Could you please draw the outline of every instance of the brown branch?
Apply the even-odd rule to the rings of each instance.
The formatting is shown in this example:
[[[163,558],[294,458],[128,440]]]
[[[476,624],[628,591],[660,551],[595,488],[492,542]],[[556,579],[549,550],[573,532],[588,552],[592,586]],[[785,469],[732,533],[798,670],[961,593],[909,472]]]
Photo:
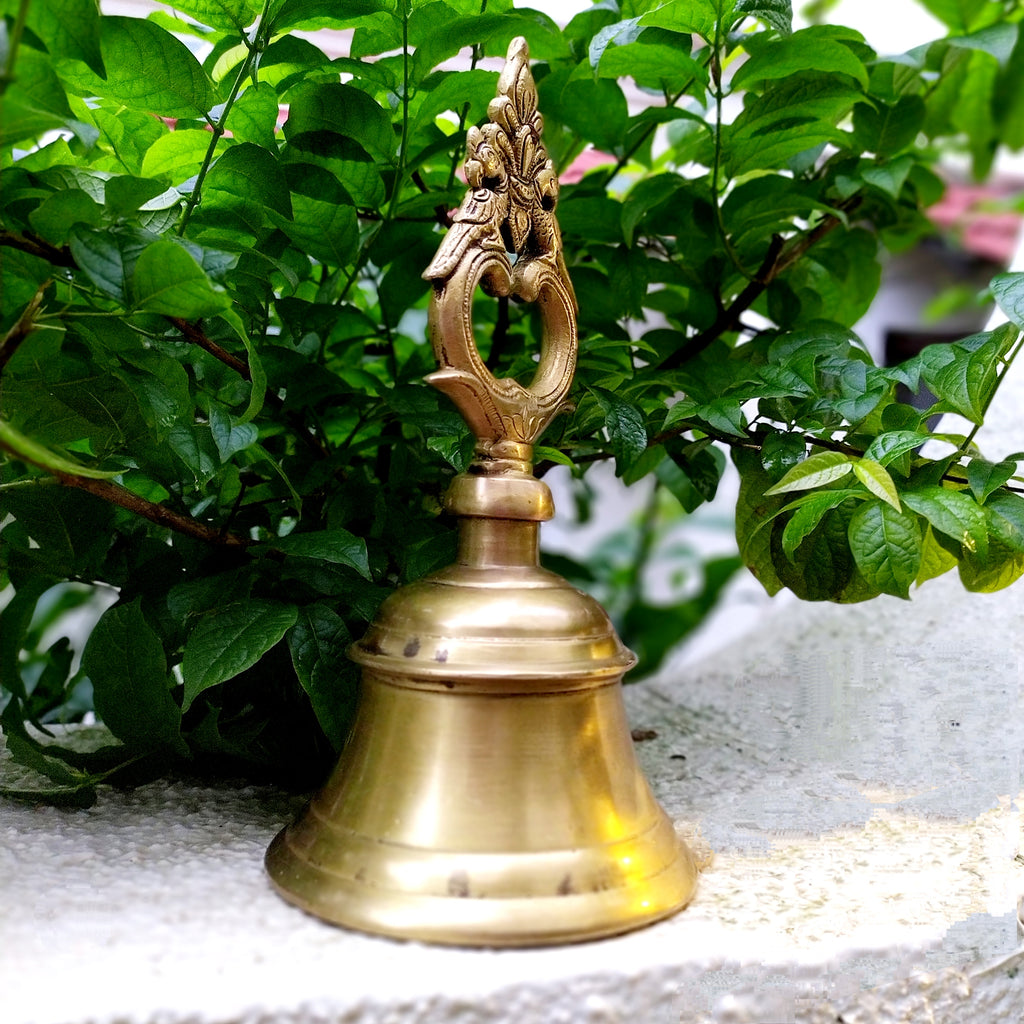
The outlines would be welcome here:
[[[13,356],[22,342],[33,332],[38,329],[35,321],[35,317],[41,306],[45,292],[53,282],[48,278],[37,290],[15,323],[0,340],[0,372]]]
[[[0,245],[17,249],[45,260],[53,265],[73,269],[80,269],[68,247],[57,247],[32,235],[23,235],[0,229]],[[169,316],[165,318],[190,341],[203,349],[247,380],[251,382],[251,372],[246,362],[240,359],[206,336],[198,323],[193,324],[181,318]]]
[[[712,325],[689,339],[662,362],[658,368],[664,370],[676,369],[699,354],[723,334],[737,328],[740,317],[775,279],[803,257],[805,253],[843,222],[843,217],[831,213],[810,231],[794,239],[787,245],[779,235],[773,235],[764,260],[754,277],[727,308],[722,309]],[[861,202],[861,196],[853,196],[838,207],[845,215],[855,209]]]
[[[186,339],[206,351],[215,358],[233,370],[246,380],[251,382],[252,378],[250,369],[247,363],[232,354],[207,336],[198,323],[191,323],[181,318],[168,316],[168,321],[183,334]]]
[[[42,469],[61,485],[80,489],[131,512],[156,524],[203,541],[233,547],[247,547],[253,542],[244,537],[208,526],[189,516],[177,512],[137,495],[121,485],[106,479],[95,479],[53,468],[0,441],[0,446],[20,461],[28,463]]]
[[[74,269],[78,266],[68,246],[57,247],[34,235],[23,235],[5,230],[0,230],[0,246],[10,247],[37,257],[56,266]]]
[[[156,524],[202,541],[230,547],[247,547],[253,542],[239,535],[208,526],[192,518],[141,497],[119,484],[106,480],[88,478],[58,471],[48,470],[62,485],[80,489],[129,511]]]

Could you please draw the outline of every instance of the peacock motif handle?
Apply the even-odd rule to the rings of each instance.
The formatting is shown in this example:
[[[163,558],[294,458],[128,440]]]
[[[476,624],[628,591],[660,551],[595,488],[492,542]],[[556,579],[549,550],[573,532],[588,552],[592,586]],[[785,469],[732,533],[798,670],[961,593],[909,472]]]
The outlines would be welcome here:
[[[559,187],[556,173],[542,141],[542,126],[526,40],[519,36],[511,41],[495,98],[488,104],[489,123],[468,129],[465,173],[469,188],[436,255],[423,275],[435,286],[430,306],[430,337],[440,368],[425,379],[450,397],[478,439],[478,457],[500,457],[503,450],[531,445],[565,405],[575,369],[578,348],[575,298],[562,253],[561,238],[555,214]],[[538,370],[527,388],[510,378],[496,378],[481,359],[473,336],[472,299],[478,284],[487,294],[538,303],[543,328]]]

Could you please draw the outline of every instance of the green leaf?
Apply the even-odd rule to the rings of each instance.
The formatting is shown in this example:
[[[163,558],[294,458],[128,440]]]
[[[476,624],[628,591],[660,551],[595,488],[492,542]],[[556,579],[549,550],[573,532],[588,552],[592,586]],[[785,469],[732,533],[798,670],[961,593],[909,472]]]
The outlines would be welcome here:
[[[219,316],[231,329],[245,347],[251,384],[249,401],[246,410],[237,422],[241,424],[247,423],[258,415],[262,408],[266,396],[267,378],[259,353],[235,308],[228,308],[221,311]]]
[[[995,299],[1000,308],[1018,328],[1024,329],[1024,272],[998,274],[989,285]]]
[[[172,426],[167,434],[166,442],[168,446],[193,475],[195,485],[200,485],[212,478],[216,472],[219,461],[219,456],[212,443],[212,435],[198,435],[190,422],[179,422]]]
[[[234,455],[249,448],[258,441],[259,433],[258,428],[250,422],[244,423],[237,421],[216,404],[211,404],[209,414],[211,432],[222,463],[226,463]]]
[[[279,163],[269,151],[251,143],[241,143],[230,148],[216,162],[206,180],[206,189],[227,192],[244,199],[254,201],[287,217],[291,213],[288,184]]]
[[[776,39],[755,47],[753,39],[748,44],[752,56],[739,67],[732,79],[732,89],[746,89],[768,80],[780,79],[814,70],[830,74],[845,74],[856,80],[863,89],[868,87],[867,71],[863,63],[844,42],[833,37],[833,28],[829,26],[811,26],[788,36]]]
[[[762,529],[762,525],[780,510],[786,501],[781,497],[765,497],[765,492],[773,479],[765,472],[757,453],[746,449],[734,448],[730,454],[740,474],[740,486],[736,509],[736,535],[739,551],[743,562],[769,595],[777,593],[783,586],[771,557],[771,531]]]
[[[142,160],[141,171],[144,177],[157,178],[172,184],[180,184],[195,176],[201,167],[212,140],[211,133],[196,129],[179,129],[158,138],[146,152]]]
[[[887,466],[896,459],[905,454],[919,448],[929,440],[930,435],[916,431],[906,430],[891,430],[882,433],[875,437],[864,453],[864,458],[872,460],[883,466]]]
[[[795,551],[791,561],[782,548],[783,527],[781,521],[775,522],[770,530],[762,531],[768,539],[771,556],[780,581],[802,600],[839,600],[852,586],[861,589],[856,583],[856,567],[849,548],[848,529],[855,502],[846,501],[825,513]],[[807,495],[798,500],[804,503],[812,503],[816,495]]]
[[[273,87],[265,82],[261,82],[255,87],[247,88],[237,99],[229,114],[226,126],[236,141],[253,143],[271,151],[275,148],[275,130],[280,111],[277,95]]]
[[[841,478],[852,470],[854,461],[851,457],[839,452],[824,451],[811,456],[790,469],[779,482],[765,491],[766,496],[770,496],[794,491],[811,489],[823,486]]]
[[[656,477],[676,498],[685,511],[691,512],[705,502],[713,500],[717,491],[724,465],[724,458],[719,450],[712,446],[709,437],[694,442],[684,443],[677,441],[669,442],[667,448],[669,459],[662,458],[654,463]],[[661,446],[655,446],[648,449],[633,465],[639,467],[652,458],[657,458],[663,450]],[[632,468],[622,476],[629,482],[634,473]]]
[[[622,205],[615,204],[615,210],[620,212],[622,234],[627,245],[631,245],[633,241],[633,233],[648,212],[670,199],[686,185],[678,175],[666,173],[640,179],[630,191]],[[561,221],[562,208],[559,206],[559,217]]]
[[[853,462],[853,469],[856,476],[870,492],[890,505],[899,512],[901,507],[900,498],[894,483],[888,472],[877,462],[865,457]]]
[[[792,11],[791,0],[737,0],[732,9],[733,18],[744,15],[756,17],[766,24],[774,28],[784,35],[789,35],[792,31]],[[724,4],[723,8],[728,9],[728,5]]]
[[[328,131],[353,139],[373,156],[389,162],[394,158],[398,139],[393,129],[390,116],[371,96],[353,86],[337,83],[319,83],[306,81],[299,84],[288,92],[289,115],[283,129],[287,139],[307,132]]]
[[[16,68],[17,77],[7,88],[2,97],[2,117],[0,121],[0,146],[6,147],[14,143],[31,139],[48,131],[65,127],[73,117],[64,89],[55,73],[50,59],[34,50],[23,46],[19,52]]]
[[[611,445],[616,457],[617,475],[621,475],[630,463],[641,456],[647,448],[648,437],[642,413],[635,406],[609,391],[599,388],[590,388],[605,415],[605,425]]]
[[[861,147],[882,156],[891,156],[912,145],[923,125],[926,110],[924,102],[918,95],[901,96],[893,105],[877,100],[873,103],[857,103],[853,111],[853,120],[856,140]]]
[[[960,580],[966,591],[978,593],[989,593],[996,592],[1007,587],[1024,575],[1024,554],[1018,548],[1007,545],[993,532],[986,557],[965,552],[959,563],[959,572]]]
[[[29,801],[37,805],[42,801],[51,802],[56,806],[73,807],[81,809],[91,807],[96,799],[94,780],[88,775],[70,767],[57,757],[49,756],[44,745],[30,739],[26,733],[11,727],[9,718],[5,715],[5,740],[7,751],[14,762],[29,768],[55,783],[61,788],[54,790],[31,788],[22,790],[0,789],[0,795],[7,797]]]
[[[105,106],[98,106],[89,110],[89,116],[100,132],[99,140],[100,148],[109,148],[122,169],[132,174],[145,176],[142,172],[143,159],[151,146],[158,140],[169,133],[166,124],[146,113],[128,109],[115,104],[112,109]],[[70,164],[75,162],[73,158],[63,162]]]
[[[738,437],[746,437],[746,422],[742,412],[740,398],[723,397],[714,400],[707,404],[699,406],[696,411],[697,416],[715,430],[722,433]]]
[[[230,306],[230,299],[219,286],[214,285],[200,266],[186,249],[166,236],[154,242],[140,254],[135,265],[131,290],[136,308],[188,320],[215,315]]]
[[[269,546],[293,556],[319,559],[334,564],[346,565],[354,569],[367,580],[372,579],[369,565],[366,541],[341,528],[294,534],[270,542]]]
[[[924,486],[905,491],[901,496],[906,506],[926,519],[935,530],[951,538],[968,550],[984,558],[988,542],[988,531],[985,513],[972,497],[966,493],[939,486]]]
[[[289,28],[293,29],[301,27],[308,29],[328,27],[337,29],[342,23],[376,12],[388,9],[388,5],[380,0],[346,0],[342,6],[335,0],[280,0],[271,6],[270,13],[274,34],[280,33]]]
[[[954,358],[935,372],[922,372],[922,377],[934,393],[954,411],[976,424],[981,423],[998,381],[996,360],[1001,348],[1000,341],[995,338],[972,352],[957,345],[951,346]]]
[[[792,561],[801,543],[816,529],[824,515],[850,499],[851,495],[849,491],[826,491],[804,496],[783,530],[782,537],[782,547],[787,557]]]
[[[647,292],[651,267],[647,256],[641,249],[625,246],[617,249],[608,264],[610,286],[626,301],[629,313],[638,318],[643,318],[643,305]]]
[[[298,612],[295,606],[277,601],[254,599],[209,614],[200,621],[187,640],[181,665],[185,688],[183,711],[187,711],[199,695],[208,689],[234,677],[260,660],[284,635],[287,630],[295,624]]]
[[[741,114],[723,130],[723,156],[728,173],[734,177],[755,169],[784,167],[790,159],[821,144],[832,143],[844,147],[847,141],[846,135],[838,126],[862,94],[859,88],[821,73],[791,74],[788,78],[771,81],[763,94],[748,102]]]
[[[69,237],[69,247],[79,267],[98,288],[124,305],[128,305],[130,290],[129,283],[139,256],[157,237],[149,233],[125,228],[115,228],[104,231],[92,230],[79,226],[72,228]]]
[[[45,200],[30,214],[29,219],[35,232],[53,244],[61,244],[68,239],[71,228],[77,224],[84,224],[89,227],[98,227],[103,221],[103,209],[95,200],[82,190],[75,189],[54,193]]]
[[[1016,461],[1009,459],[994,464],[980,458],[973,458],[967,464],[967,478],[970,489],[979,503],[984,503],[991,493],[1001,487],[1013,476],[1016,471],[1017,465]]]
[[[130,175],[120,175],[106,180],[104,192],[105,204],[108,215],[116,219],[128,217],[142,210],[148,211],[180,207],[181,195],[175,189],[166,189],[162,183],[153,179],[141,178]]]
[[[358,224],[351,198],[333,175],[319,166],[308,164],[289,164],[285,169],[293,190],[291,196],[292,217],[287,217],[272,209],[267,211],[270,218],[300,249],[323,264],[336,267],[346,266],[356,257],[359,241]]]
[[[174,9],[191,16],[201,24],[216,28],[241,32],[256,21],[262,5],[254,0],[175,0]]]
[[[909,588],[917,576],[920,567],[922,554],[922,537],[916,518],[897,511],[884,502],[876,500],[861,505],[851,516],[848,533],[850,548],[858,568],[868,583],[882,592],[906,599],[909,595]]]
[[[535,463],[548,462],[567,466],[571,468],[575,465],[574,461],[560,449],[541,445],[534,446],[534,457]]]
[[[997,539],[1005,546],[1014,550],[1024,552],[1024,498],[1016,494],[1008,492],[1001,492],[990,497],[983,508],[987,516],[992,538]]]
[[[216,100],[213,86],[197,60],[183,43],[153,22],[136,18],[107,15],[101,19],[101,51],[106,74],[105,80],[80,66],[63,65],[59,72],[70,90],[84,96],[100,95],[109,100],[116,100],[139,110],[165,117],[204,117]]]
[[[865,168],[862,172],[863,180],[885,192],[893,198],[898,199],[908,175],[914,163],[913,157],[906,155],[880,165]]]
[[[642,26],[653,26],[681,33],[697,33],[710,42],[714,39],[719,16],[734,5],[716,0],[691,0],[685,3],[664,3],[641,15],[636,23]],[[779,5],[785,0],[763,0],[759,6],[769,7]]]
[[[309,697],[318,720],[335,749],[341,750],[353,717],[358,693],[357,672],[345,654],[352,639],[344,620],[326,605],[315,604],[299,609],[295,625],[286,633],[293,666],[300,683]]]
[[[474,69],[467,71],[441,73],[430,76],[430,82],[439,79],[429,91],[421,92],[412,122],[412,131],[416,132],[433,124],[435,118],[446,111],[457,112],[461,118],[465,109],[465,124],[475,124],[486,118],[487,106],[495,94],[498,81],[498,72]]]
[[[5,690],[24,701],[27,697],[21,669],[20,654],[25,636],[29,629],[40,597],[52,585],[52,581],[38,575],[21,583],[0,614],[0,690]]]
[[[923,538],[921,564],[914,584],[918,587],[932,578],[936,578],[958,565],[959,559],[937,540],[932,526],[928,525],[925,530]]]
[[[66,58],[83,61],[97,75],[103,76],[105,72],[100,47],[100,12],[98,4],[91,0],[33,0],[28,9],[27,25],[46,45],[46,49],[55,62]]]
[[[147,751],[155,747],[181,754],[187,751],[180,735],[181,711],[172,696],[172,685],[162,644],[141,611],[141,597],[129,603],[116,605],[106,611],[93,629],[82,656],[83,667],[92,682],[97,713],[115,736],[131,748]]]
[[[633,77],[638,85],[669,88],[674,91],[692,80],[706,81],[707,73],[703,67],[677,47],[664,44],[648,44],[641,42],[632,42],[625,45],[608,46],[603,52],[597,70],[598,77],[605,78]]]
[[[554,115],[574,131],[592,142],[599,149],[613,151],[620,145],[627,126],[629,111],[625,97],[617,82],[607,79],[592,79],[588,77],[568,80],[555,101]]]
[[[779,479],[803,460],[806,453],[806,443],[802,437],[794,434],[771,433],[764,439],[761,449],[761,460],[764,470],[774,479]]]
[[[985,9],[990,6],[988,0],[920,0],[922,5],[954,31],[969,32],[978,22]]]

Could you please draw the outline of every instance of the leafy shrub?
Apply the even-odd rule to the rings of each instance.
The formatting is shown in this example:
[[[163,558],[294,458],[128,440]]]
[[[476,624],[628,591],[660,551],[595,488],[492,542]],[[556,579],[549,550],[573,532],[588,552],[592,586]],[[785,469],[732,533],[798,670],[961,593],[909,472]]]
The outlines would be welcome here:
[[[787,585],[803,598],[849,601],[896,593],[955,565],[969,589],[995,589],[1024,573],[1024,502],[1009,486],[1014,460],[986,461],[968,435],[933,434],[927,416],[952,409],[977,425],[1020,346],[1024,291],[1018,276],[999,277],[992,290],[1014,323],[886,368],[875,367],[849,327],[868,309],[879,283],[881,251],[906,249],[933,230],[921,211],[943,192],[932,166],[947,147],[965,146],[981,175],[1001,142],[1022,144],[1020,14],[997,2],[927,3],[950,26],[948,37],[894,58],[879,57],[853,29],[823,24],[792,32],[789,0],[605,0],[559,29],[545,14],[498,0],[180,0],[143,20],[99,15],[93,0],[5,0],[0,249],[3,255],[0,402],[1,581],[15,592],[0,617],[2,720],[12,754],[48,775],[67,799],[89,801],[98,778],[140,776],[182,763],[307,782],[320,775],[347,731],[355,679],[343,652],[391,590],[451,560],[453,526],[439,515],[441,493],[471,455],[472,440],[448,401],[421,383],[434,366],[425,338],[426,268],[464,188],[459,173],[467,127],[483,121],[509,39],[524,34],[531,46],[549,150],[561,173],[587,148],[609,154],[605,163],[562,189],[558,212],[582,321],[574,415],[558,420],[539,450],[540,469],[612,460],[627,484],[650,477],[687,512],[712,497],[729,449],[743,477],[737,519],[742,558],[770,592]],[[116,594],[77,660],[65,640],[34,656],[40,599],[68,580]],[[540,338],[532,308],[486,299],[475,310],[480,348],[496,373],[528,378]],[[40,744],[31,730],[82,706],[85,682],[119,746],[84,755]],[[734,566],[709,571],[709,590],[694,608],[649,609],[639,589],[621,616],[657,664],[665,637],[641,632],[653,621],[685,630]],[[296,30],[346,30],[347,54],[334,57]],[[925,413],[896,400],[897,384],[938,396]],[[630,79],[650,105],[632,110],[620,80]],[[924,460],[918,450],[928,438],[944,441],[946,456]],[[469,68],[446,71],[444,62],[469,46]]]

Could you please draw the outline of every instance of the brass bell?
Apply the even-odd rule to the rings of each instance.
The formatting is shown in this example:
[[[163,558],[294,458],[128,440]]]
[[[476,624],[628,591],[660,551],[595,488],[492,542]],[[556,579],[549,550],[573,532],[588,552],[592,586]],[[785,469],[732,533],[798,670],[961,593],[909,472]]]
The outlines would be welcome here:
[[[427,379],[454,400],[479,440],[473,464],[453,481],[445,506],[459,518],[459,551],[453,566],[395,592],[349,655],[363,667],[361,704],[350,739],[330,780],[298,821],[281,831],[268,850],[265,866],[284,898],[328,921],[389,936],[460,945],[519,946],[577,941],[620,933],[665,917],[689,903],[697,883],[695,860],[652,795],[636,761],[621,694],[621,677],[634,662],[599,604],[538,564],[539,523],[554,515],[550,490],[532,475],[532,444],[565,403],[577,359],[576,309],[554,213],[558,182],[541,140],[541,124],[525,39],[513,39],[486,126],[469,132],[466,174],[470,189],[425,277],[434,282],[430,337],[442,369]],[[480,358],[473,338],[470,301],[479,283],[490,293],[538,303],[545,328],[539,367],[530,387],[493,377]]]

